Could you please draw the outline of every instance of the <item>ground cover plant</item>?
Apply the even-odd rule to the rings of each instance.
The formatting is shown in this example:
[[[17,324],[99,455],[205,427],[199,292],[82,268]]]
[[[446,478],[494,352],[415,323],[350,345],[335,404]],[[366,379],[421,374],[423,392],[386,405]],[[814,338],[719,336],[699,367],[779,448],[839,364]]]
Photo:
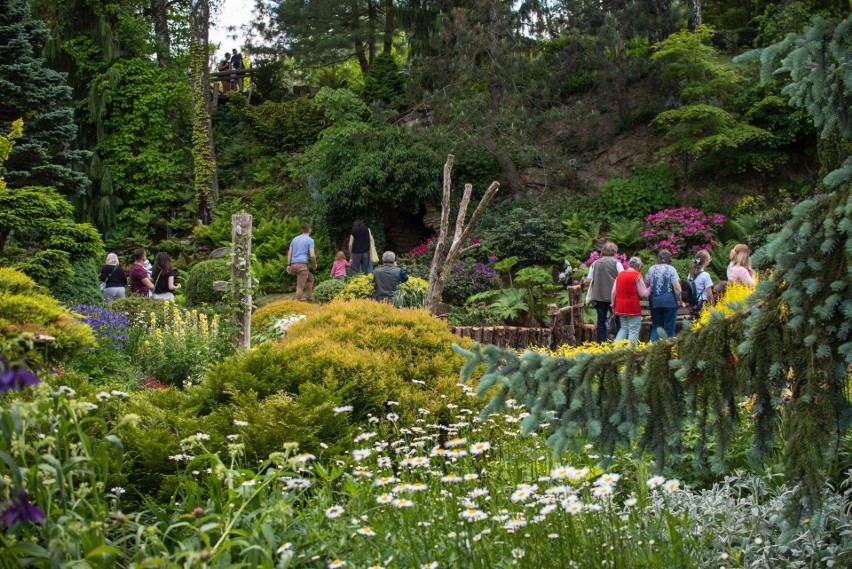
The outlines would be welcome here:
[[[233,419],[221,452],[212,452],[212,436],[205,431],[186,432],[174,457],[174,494],[153,502],[125,484],[127,438],[120,435],[120,424],[140,420],[119,410],[129,394],[118,390],[80,393],[65,385],[61,376],[45,375],[46,381],[15,398],[4,396],[0,448],[10,473],[0,488],[4,502],[0,557],[5,564],[43,567],[83,561],[93,566],[138,565],[225,567],[514,567],[786,567],[843,566],[852,559],[848,497],[826,489],[823,513],[798,527],[785,526],[781,513],[791,490],[774,474],[736,472],[705,489],[692,489],[675,477],[653,473],[642,459],[626,455],[603,457],[592,444],[557,458],[543,446],[543,436],[524,427],[529,414],[522,404],[507,400],[507,412],[481,416],[465,404],[477,400],[471,387],[458,383],[453,403],[443,403],[444,419],[422,408],[408,421],[398,416],[394,401],[358,429],[353,450],[346,456],[330,461],[322,447],[310,455],[292,444],[258,462],[245,454],[253,420]],[[332,409],[342,419],[360,410],[346,403]]]

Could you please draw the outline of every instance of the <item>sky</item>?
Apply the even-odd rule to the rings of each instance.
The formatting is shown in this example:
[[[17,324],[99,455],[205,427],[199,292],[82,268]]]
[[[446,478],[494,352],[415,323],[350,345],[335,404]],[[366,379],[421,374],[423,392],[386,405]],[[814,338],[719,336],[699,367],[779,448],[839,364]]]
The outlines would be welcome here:
[[[214,25],[209,29],[209,42],[221,45],[216,57],[224,55],[224,50],[230,51],[235,47],[242,52],[242,46],[245,42],[245,37],[241,29],[246,24],[251,21],[254,4],[254,0],[224,0],[220,13],[215,16]],[[226,31],[229,26],[236,26],[236,30],[230,32]],[[235,34],[238,39],[232,39]]]

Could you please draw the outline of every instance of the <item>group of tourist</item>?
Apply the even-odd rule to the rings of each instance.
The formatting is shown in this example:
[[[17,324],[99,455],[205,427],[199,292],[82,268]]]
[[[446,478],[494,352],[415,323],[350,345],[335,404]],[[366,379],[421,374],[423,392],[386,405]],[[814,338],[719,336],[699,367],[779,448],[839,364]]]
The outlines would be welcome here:
[[[359,219],[354,221],[348,242],[349,261],[343,251],[337,251],[330,273],[331,278],[343,281],[347,279],[347,269],[351,270],[353,275],[364,274],[372,274],[374,290],[372,296],[375,301],[391,302],[400,285],[408,280],[408,276],[396,263],[396,254],[391,251],[385,251],[382,256],[382,265],[374,270],[371,258],[371,252],[374,248],[372,234],[363,221]],[[293,239],[288,250],[287,265],[287,273],[296,275],[296,284],[295,299],[301,301],[303,294],[308,302],[312,301],[315,276],[309,271],[309,261],[315,271],[317,266],[314,240],[310,236],[312,227],[305,223],[302,227],[302,234]]]
[[[227,92],[242,89],[242,76],[238,80],[238,75],[237,71],[245,69],[242,55],[237,49],[233,49],[231,53],[226,52],[223,60],[218,65],[217,69],[219,72],[234,71],[236,73],[231,74],[228,79],[222,79],[221,82],[223,92]]]
[[[172,267],[168,253],[162,251],[157,254],[153,266],[147,259],[146,251],[141,248],[133,252],[134,261],[129,271],[130,294],[140,296],[150,296],[154,298],[174,302],[174,291],[180,289],[181,285],[175,282],[176,274]],[[114,253],[109,253],[106,258],[99,277],[103,299],[107,304],[121,298],[125,298],[128,281],[128,276],[119,264],[118,256]]]
[[[716,293],[723,290],[728,282],[741,281],[752,287],[755,282],[754,271],[751,266],[751,251],[746,244],[738,244],[730,251],[730,262],[727,269],[727,280],[714,284],[706,269],[712,259],[707,250],[697,250],[685,283],[689,290],[685,293],[679,276],[672,264],[672,253],[666,249],[659,250],[657,257],[657,263],[651,266],[643,277],[640,271],[643,265],[642,260],[636,256],[629,258],[626,270],[615,256],[618,250],[616,244],[607,241],[601,249],[601,257],[592,264],[589,271],[590,286],[586,301],[594,305],[597,315],[596,339],[600,343],[605,342],[612,327],[610,323],[614,317],[618,323],[615,341],[626,340],[635,344],[638,340],[641,327],[642,313],[640,298],[649,298],[651,322],[650,341],[657,341],[660,337],[660,329],[668,338],[675,335],[679,307],[688,307],[697,314],[705,303],[714,303]]]

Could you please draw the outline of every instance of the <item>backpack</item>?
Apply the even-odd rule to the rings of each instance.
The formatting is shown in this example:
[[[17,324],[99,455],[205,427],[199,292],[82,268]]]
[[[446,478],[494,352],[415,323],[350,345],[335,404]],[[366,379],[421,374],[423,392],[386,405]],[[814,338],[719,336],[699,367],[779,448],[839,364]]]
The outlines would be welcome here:
[[[685,281],[685,285],[682,289],[681,296],[682,301],[690,307],[697,307],[699,303],[699,295],[694,280],[690,277]]]

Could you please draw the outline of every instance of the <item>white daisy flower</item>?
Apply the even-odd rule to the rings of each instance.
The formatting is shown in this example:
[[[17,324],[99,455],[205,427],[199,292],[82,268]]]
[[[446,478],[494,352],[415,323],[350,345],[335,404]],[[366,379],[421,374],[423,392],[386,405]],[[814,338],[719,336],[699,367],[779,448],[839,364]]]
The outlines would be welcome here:
[[[339,506],[332,506],[326,510],[325,514],[327,518],[331,519],[340,517],[344,513],[344,509]]]

